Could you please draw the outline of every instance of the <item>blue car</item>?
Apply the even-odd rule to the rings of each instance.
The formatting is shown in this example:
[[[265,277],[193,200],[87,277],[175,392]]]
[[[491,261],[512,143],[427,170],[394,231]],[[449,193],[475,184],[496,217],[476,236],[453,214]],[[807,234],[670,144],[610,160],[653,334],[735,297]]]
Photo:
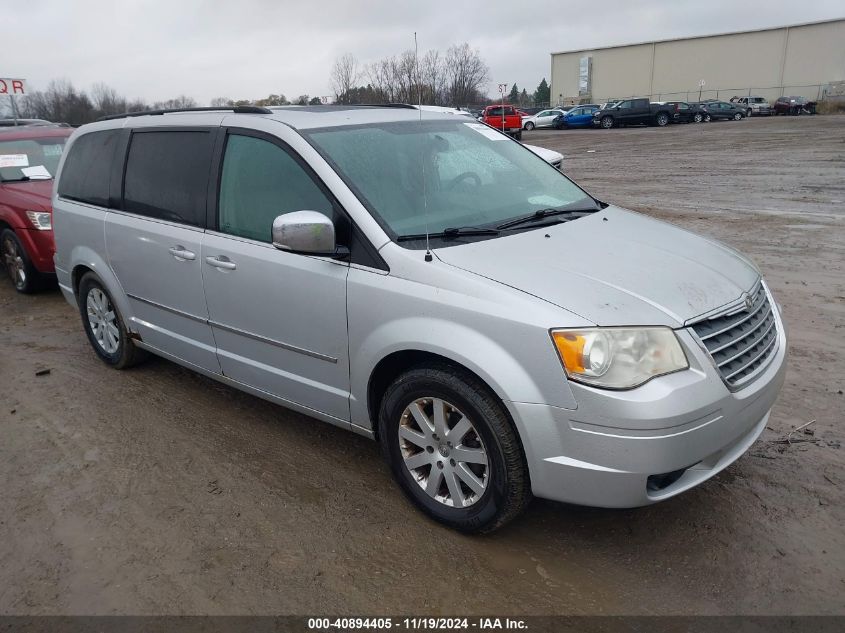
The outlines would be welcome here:
[[[558,116],[553,122],[553,127],[556,129],[580,127],[592,127],[593,113],[601,108],[600,106],[592,104],[587,104],[574,107],[563,114]]]

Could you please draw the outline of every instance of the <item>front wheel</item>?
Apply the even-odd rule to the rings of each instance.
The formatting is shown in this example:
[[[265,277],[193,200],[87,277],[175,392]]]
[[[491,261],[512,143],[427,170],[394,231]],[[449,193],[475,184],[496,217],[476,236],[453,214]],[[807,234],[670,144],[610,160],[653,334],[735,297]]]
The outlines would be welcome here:
[[[98,356],[107,364],[117,369],[127,368],[141,361],[147,354],[136,346],[129,337],[121,315],[108,292],[93,273],[87,273],[80,281],[78,295],[79,307],[84,329],[91,345]]]
[[[746,112],[746,117],[751,117],[752,115],[752,110],[750,109],[749,108]]]
[[[410,500],[421,510],[437,521],[464,532],[491,532],[520,514],[531,499],[528,471],[518,437],[501,403],[477,377],[448,365],[434,364],[413,369],[398,377],[387,389],[379,413],[379,440],[394,477]]]
[[[535,125],[533,122],[527,122],[524,127],[524,128],[526,131],[530,131],[534,129]]]
[[[704,116],[704,121],[706,122],[710,122],[712,119],[711,115],[709,113],[705,115]]]
[[[696,123],[700,123],[704,120],[704,116],[700,113],[696,113],[693,117],[693,121]]]
[[[609,116],[601,117],[600,124],[603,129],[609,129],[614,126],[614,122],[613,117]]]
[[[657,115],[656,120],[656,125],[660,127],[666,126],[669,122],[669,116],[665,113],[662,112]]]
[[[9,277],[17,291],[24,294],[30,294],[38,290],[41,284],[41,276],[33,265],[23,246],[14,231],[6,228],[0,235],[0,250],[3,264]]]
[[[743,116],[740,112],[736,112],[733,117],[734,120],[737,121],[741,120],[743,117]]]

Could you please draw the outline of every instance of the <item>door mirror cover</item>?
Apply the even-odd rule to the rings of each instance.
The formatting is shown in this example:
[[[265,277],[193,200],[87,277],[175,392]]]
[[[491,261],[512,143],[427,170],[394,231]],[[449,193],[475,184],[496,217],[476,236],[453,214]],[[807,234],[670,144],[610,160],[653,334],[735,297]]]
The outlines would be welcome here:
[[[332,220],[322,213],[310,210],[301,210],[280,215],[275,218],[272,227],[272,238],[273,246],[281,250],[304,254],[335,256],[337,251],[336,246],[335,228]]]

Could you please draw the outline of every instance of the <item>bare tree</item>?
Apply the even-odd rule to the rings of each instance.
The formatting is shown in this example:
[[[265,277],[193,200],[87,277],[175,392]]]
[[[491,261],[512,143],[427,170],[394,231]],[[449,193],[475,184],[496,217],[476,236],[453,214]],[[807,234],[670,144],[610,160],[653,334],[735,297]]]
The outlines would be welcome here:
[[[227,97],[215,97],[210,102],[210,107],[234,107],[234,101]]]
[[[21,105],[21,113],[24,117],[45,119],[56,122],[65,122],[78,125],[93,121],[96,117],[96,113],[89,98],[83,91],[78,91],[68,80],[52,80],[45,91],[36,91],[27,96]]]
[[[467,42],[460,45],[453,45],[446,51],[446,69],[448,81],[447,87],[449,102],[455,106],[465,105],[477,101],[483,86],[488,80],[489,74],[489,68],[481,58],[478,51],[471,48]]]
[[[157,102],[153,105],[153,109],[182,109],[196,107],[197,105],[196,100],[185,95],[181,95],[175,98]]]
[[[348,53],[337,59],[336,59],[330,75],[331,84],[335,94],[336,101],[340,103],[355,85],[360,75],[357,59],[352,55]]]
[[[420,80],[424,86],[423,90],[424,92],[423,99],[424,103],[435,105],[441,105],[445,102],[446,84],[446,75],[445,62],[439,51],[435,50],[429,50],[420,61]]]

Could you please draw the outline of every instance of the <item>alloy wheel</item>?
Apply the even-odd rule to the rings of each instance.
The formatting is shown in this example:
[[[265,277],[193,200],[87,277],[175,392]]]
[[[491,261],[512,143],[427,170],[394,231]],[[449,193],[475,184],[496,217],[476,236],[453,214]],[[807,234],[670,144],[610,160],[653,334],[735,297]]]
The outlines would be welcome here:
[[[398,432],[398,439],[404,464],[413,478],[429,497],[444,505],[457,508],[463,508],[473,505],[483,496],[489,481],[489,468],[486,448],[479,434],[470,419],[451,403],[439,398],[428,397],[415,400],[406,407],[401,417]]]
[[[20,289],[26,285],[27,277],[25,263],[16,243],[11,237],[6,237],[3,242],[3,260],[8,274],[16,288]]]
[[[108,298],[104,292],[98,288],[94,287],[89,292],[86,300],[87,316],[92,333],[99,346],[108,354],[114,354],[118,350],[120,338],[116,313]]]

